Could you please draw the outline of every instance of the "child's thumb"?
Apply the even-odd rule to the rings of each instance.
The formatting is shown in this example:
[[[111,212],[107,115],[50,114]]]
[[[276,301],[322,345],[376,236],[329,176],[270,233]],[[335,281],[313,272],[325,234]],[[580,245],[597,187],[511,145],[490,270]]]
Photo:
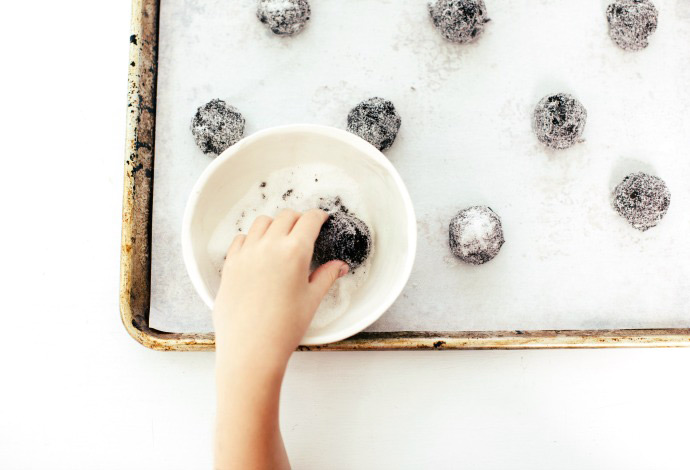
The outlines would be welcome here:
[[[330,288],[335,282],[339,278],[347,274],[349,267],[344,261],[334,260],[326,263],[317,268],[310,276],[310,282],[320,299],[324,297]]]

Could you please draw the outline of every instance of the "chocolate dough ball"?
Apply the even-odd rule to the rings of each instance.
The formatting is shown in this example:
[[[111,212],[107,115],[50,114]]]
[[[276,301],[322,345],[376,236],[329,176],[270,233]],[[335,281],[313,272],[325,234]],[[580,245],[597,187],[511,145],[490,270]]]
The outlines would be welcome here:
[[[365,140],[376,147],[381,151],[385,150],[391,147],[396,137],[401,125],[401,119],[392,102],[382,98],[374,97],[363,101],[356,105],[349,113],[347,119],[347,130]]]
[[[314,247],[313,263],[318,266],[332,260],[341,260],[347,263],[351,269],[355,269],[363,263],[369,255],[372,243],[370,230],[364,222],[355,216],[340,211],[331,214],[322,227]]]
[[[664,181],[656,176],[652,176],[642,172],[638,172],[627,175],[613,191],[613,205],[616,211],[622,216],[636,229],[645,231],[652,227],[656,226],[666,213],[670,204],[670,193]]]
[[[539,141],[554,149],[564,149],[570,147],[579,141],[585,127],[587,115],[586,110],[580,102],[569,94],[560,93],[544,97],[537,105],[533,114],[533,129]]]
[[[457,43],[468,43],[474,41],[480,36],[489,20],[487,13],[485,4],[483,0],[437,0],[432,4],[428,4],[429,12],[434,25],[445,39]]]
[[[311,13],[309,3],[305,0],[260,0],[257,9],[257,18],[268,27],[274,34],[282,36],[291,36],[300,32],[306,25]]]
[[[489,261],[497,255],[505,242],[500,218],[488,206],[472,206],[461,211],[451,219],[449,227],[449,244],[452,253],[463,261],[475,265],[480,265]]]
[[[245,119],[236,108],[219,99],[214,99],[197,109],[191,123],[191,131],[198,147],[206,154],[218,155],[241,139],[244,135]]]
[[[648,46],[648,38],[653,34],[657,27],[658,19],[658,12],[653,3],[648,0],[618,0],[607,7],[606,15],[609,27],[609,35],[616,45],[625,50],[634,51],[643,49]]]

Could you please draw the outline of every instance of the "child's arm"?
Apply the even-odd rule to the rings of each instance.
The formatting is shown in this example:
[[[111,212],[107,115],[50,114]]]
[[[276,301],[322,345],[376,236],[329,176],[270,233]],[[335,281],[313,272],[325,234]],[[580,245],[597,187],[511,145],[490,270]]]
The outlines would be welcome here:
[[[274,219],[263,216],[256,219],[246,236],[238,235],[229,248],[213,313],[216,338],[217,418],[215,452],[216,469],[279,469],[290,468],[279,428],[279,395],[283,376],[291,353],[299,344],[321,300],[335,281],[347,272],[347,264],[341,261],[332,261],[320,267],[310,275],[310,265],[315,241],[327,216],[324,211],[314,210],[302,214],[285,210]]]

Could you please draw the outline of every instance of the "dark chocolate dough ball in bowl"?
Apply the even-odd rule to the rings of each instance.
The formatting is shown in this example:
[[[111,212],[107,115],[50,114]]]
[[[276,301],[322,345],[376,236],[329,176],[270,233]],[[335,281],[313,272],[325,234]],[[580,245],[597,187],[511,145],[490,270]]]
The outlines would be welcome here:
[[[317,266],[333,260],[341,260],[347,263],[351,269],[355,269],[363,263],[370,254],[372,242],[371,233],[367,225],[361,220],[353,215],[342,212],[333,212],[322,227],[314,246],[313,264]]]

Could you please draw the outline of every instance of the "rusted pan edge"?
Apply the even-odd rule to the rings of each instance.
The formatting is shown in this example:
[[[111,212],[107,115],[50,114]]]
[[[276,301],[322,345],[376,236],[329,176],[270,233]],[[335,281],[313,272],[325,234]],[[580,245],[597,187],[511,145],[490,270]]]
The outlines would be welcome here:
[[[120,275],[120,316],[126,330],[135,340],[147,347],[157,350],[213,350],[215,337],[211,334],[173,334],[158,331],[148,328],[148,317],[150,305],[150,259],[151,213],[155,132],[159,0],[133,0],[130,43],[126,129]]]
[[[147,330],[148,323],[150,263],[150,210],[152,190],[154,132],[155,128],[155,101],[158,17],[159,6],[156,0],[133,0],[130,43],[124,176],[120,279],[120,312],[122,321],[129,334],[142,344],[157,349],[164,349],[171,344],[166,339]]]
[[[690,347],[690,330],[684,329],[672,330],[608,330],[574,331],[476,332],[410,332],[406,331],[377,333],[362,333],[340,342],[316,346],[299,346],[298,351],[371,351],[394,350],[444,350],[499,349],[567,349],[645,347]],[[136,339],[149,348],[160,350],[208,351],[215,349],[213,334],[196,335],[168,334],[143,330],[138,333],[142,336]]]
[[[378,333],[362,333],[341,342],[317,346],[300,346],[299,350],[330,350],[335,351],[350,350],[440,350],[475,349],[540,349],[563,348],[609,348],[632,347],[673,347],[690,346],[690,329],[655,329],[651,330],[561,330],[515,331],[465,332],[415,332],[405,331]]]
[[[159,0],[133,0],[130,45],[130,64],[128,97],[121,253],[120,306],[121,319],[128,333],[141,344],[154,350],[202,351],[215,349],[214,334],[174,334],[152,330],[147,326],[150,303],[150,261],[151,209],[153,178]],[[655,329],[650,330],[524,331],[484,332],[410,332],[362,333],[341,342],[318,346],[303,346],[298,350],[321,351],[383,350],[512,349],[654,347],[690,346],[690,329]]]
[[[137,246],[137,240],[134,234],[135,200],[135,173],[133,169],[138,159],[136,145],[138,123],[140,119],[139,100],[139,91],[141,87],[141,69],[139,37],[141,36],[141,14],[142,2],[138,0],[133,0],[132,9],[128,81],[128,92],[126,126],[125,166],[124,179],[120,266],[120,289],[119,294],[121,319],[125,328],[131,336],[143,344],[142,339],[143,334],[135,325],[133,307],[131,303],[134,265],[134,253]]]

